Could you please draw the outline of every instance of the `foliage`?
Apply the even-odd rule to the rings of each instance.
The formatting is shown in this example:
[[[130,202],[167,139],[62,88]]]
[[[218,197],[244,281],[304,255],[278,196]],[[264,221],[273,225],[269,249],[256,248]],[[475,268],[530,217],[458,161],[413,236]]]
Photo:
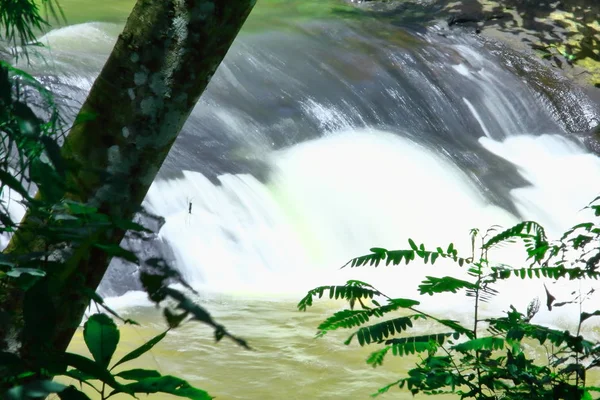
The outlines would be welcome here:
[[[591,317],[600,316],[600,310],[583,311],[583,305],[593,292],[572,292],[573,298],[559,301],[546,288],[548,309],[573,306],[579,308],[579,320],[576,333],[533,323],[540,306],[539,299],[534,299],[526,310],[519,311],[513,305],[504,314],[485,318],[480,316],[481,303],[490,301],[498,292],[494,287],[500,280],[549,278],[555,280],[597,279],[600,256],[600,225],[594,222],[579,224],[570,229],[556,242],[549,242],[543,227],[533,221],[526,221],[495,234],[490,230],[483,236],[475,229],[471,231],[472,250],[470,256],[462,257],[452,243],[444,249],[429,250],[409,239],[409,249],[391,251],[383,248],[373,248],[369,254],[352,259],[344,267],[355,267],[408,264],[419,260],[433,265],[438,259],[445,259],[466,269],[468,278],[427,276],[418,287],[419,294],[464,293],[474,302],[470,326],[422,310],[418,300],[391,297],[365,282],[351,281],[339,286],[322,286],[312,290],[297,305],[303,311],[313,304],[313,298],[327,296],[348,301],[349,307],[333,314],[318,326],[317,337],[321,337],[331,331],[346,329],[353,331],[344,343],[348,346],[355,337],[360,345],[377,347],[365,361],[373,367],[381,366],[388,356],[417,357],[417,365],[396,381],[378,390],[374,397],[394,387],[405,388],[414,394],[457,394],[462,399],[592,399],[591,393],[599,391],[587,378],[589,370],[600,366],[600,343],[582,337],[581,328]],[[522,243],[527,256],[524,266],[512,267],[489,260],[489,250],[514,242]],[[430,333],[414,332],[422,320],[437,325]],[[600,196],[587,207],[600,217]],[[532,356],[531,346],[537,347],[547,358]]]
[[[0,254],[0,287],[16,286],[27,295],[21,309],[7,307],[0,290],[0,338],[11,338],[12,342],[0,342],[0,399],[44,398],[54,392],[62,399],[88,399],[87,395],[74,386],[68,386],[52,381],[57,376],[72,378],[96,390],[103,400],[121,392],[133,396],[137,393],[166,393],[191,399],[211,399],[207,393],[192,386],[184,380],[152,370],[122,368],[129,362],[149,351],[165,337],[168,331],[194,320],[213,327],[216,342],[226,337],[245,348],[250,348],[245,341],[230,333],[192,298],[197,294],[165,260],[158,258],[141,259],[130,250],[104,242],[104,232],[115,230],[128,231],[128,235],[144,241],[155,234],[140,223],[116,218],[103,212],[92,203],[82,203],[76,199],[77,186],[67,178],[73,168],[62,154],[61,145],[65,130],[52,94],[32,76],[4,62],[0,63],[0,234],[21,240],[36,237],[30,251],[15,253],[9,247]],[[71,266],[66,264],[67,255],[80,243],[91,243],[111,258],[116,257],[141,266],[140,278],[151,300],[157,304],[172,304],[163,308],[167,330],[118,360],[112,360],[120,338],[116,320],[133,324],[137,322],[121,317],[107,305],[99,294],[82,284],[80,296],[94,303],[98,311],[84,323],[83,336],[91,358],[52,348],[51,343],[34,348],[23,348],[21,340],[28,335],[47,335],[60,320],[61,312],[48,294]],[[4,38],[15,42],[19,36],[22,44],[33,39],[35,31],[44,24],[35,3],[28,0],[0,0],[0,25],[5,28]],[[24,208],[35,224],[26,225],[15,220],[14,209]],[[21,312],[22,326],[12,326],[6,323]],[[179,290],[169,285],[175,281],[187,289]]]
[[[114,373],[115,368],[136,359],[150,350],[165,337],[170,328],[124,356],[108,368],[119,341],[119,331],[113,320],[104,313],[96,313],[87,320],[84,326],[84,339],[87,347],[94,359],[89,359],[80,355],[67,352],[54,359],[45,359],[46,370],[43,376],[37,376],[37,379],[11,388],[2,397],[8,400],[47,396],[52,393],[57,393],[60,399],[89,399],[86,395],[73,386],[67,386],[50,380],[55,376],[65,376],[76,380],[92,388],[99,393],[102,399],[106,399],[118,393],[124,393],[132,395],[139,393],[154,393],[161,392],[196,400],[203,400],[213,398],[204,391],[195,388],[182,379],[167,375],[163,376],[157,370],[137,369],[126,369]],[[24,371],[12,378],[17,382],[20,378],[32,375],[32,371]],[[102,384],[100,389],[92,381],[97,381]],[[9,353],[3,353],[2,357],[10,357]]]
[[[27,48],[32,45],[40,45],[35,36],[48,27],[47,18],[50,16],[58,22],[66,20],[64,13],[59,3],[55,0],[43,0],[40,2],[34,2],[30,0],[0,0],[0,40],[4,40],[14,47],[12,51],[18,55],[18,50],[21,50],[27,56]],[[44,8],[46,14],[45,18],[40,15],[39,5]],[[18,45],[21,49],[16,49]]]

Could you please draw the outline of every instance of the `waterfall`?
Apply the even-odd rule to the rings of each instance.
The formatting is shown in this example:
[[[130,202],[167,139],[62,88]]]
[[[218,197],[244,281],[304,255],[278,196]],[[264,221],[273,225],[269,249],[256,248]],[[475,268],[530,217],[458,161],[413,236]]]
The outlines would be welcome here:
[[[144,201],[149,210],[166,218],[159,239],[170,248],[176,266],[192,284],[207,291],[293,297],[314,285],[330,283],[357,276],[392,290],[413,291],[428,269],[424,266],[354,270],[338,268],[350,258],[367,252],[373,246],[396,248],[406,246],[409,237],[434,247],[454,241],[462,251],[469,252],[468,229],[499,225],[508,226],[522,219],[535,219],[556,235],[585,216],[579,212],[597,192],[591,184],[600,172],[599,160],[567,131],[586,131],[598,108],[576,89],[558,90],[554,99],[548,99],[512,69],[515,62],[508,52],[487,50],[476,38],[461,34],[441,36],[434,31],[404,34],[411,39],[405,43],[382,40],[381,31],[399,29],[377,26],[377,32],[367,24],[316,21],[309,28],[242,34],[236,41],[186,125]],[[88,23],[55,30],[42,38],[50,44],[56,72],[44,70],[43,79],[75,104],[82,101],[118,31],[113,24]],[[115,264],[101,286],[105,294],[122,294],[124,278]],[[526,305],[534,295],[543,296],[541,284],[519,296],[505,297],[500,309],[509,300]],[[576,101],[569,120],[558,119],[552,105]],[[100,52],[70,47],[84,35],[99,46]],[[519,260],[506,252],[500,256]]]

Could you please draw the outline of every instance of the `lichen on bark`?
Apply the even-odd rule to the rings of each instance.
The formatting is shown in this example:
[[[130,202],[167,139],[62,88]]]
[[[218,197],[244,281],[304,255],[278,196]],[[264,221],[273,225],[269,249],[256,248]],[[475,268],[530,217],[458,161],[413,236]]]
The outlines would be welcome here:
[[[113,218],[131,219],[139,207],[175,139],[254,5],[254,0],[138,0],[125,27],[81,110],[80,115],[95,115],[73,126],[62,149],[63,156],[76,167],[68,173],[69,198],[93,205]],[[26,350],[38,348],[41,341],[59,351],[66,349],[90,299],[81,288],[95,290],[107,269],[111,257],[91,244],[98,239],[105,243],[119,244],[124,234],[123,230],[95,231],[90,240],[76,246],[65,260],[62,271],[47,271],[52,284],[47,298],[57,312],[54,330],[44,336],[27,334],[28,327],[23,321],[21,312],[31,293],[22,291],[8,281],[2,282],[7,288],[0,295],[0,311],[8,311],[12,329],[0,331],[0,347],[7,349],[8,334],[17,330],[23,359],[34,357]],[[6,251],[16,253],[31,251],[32,242],[41,248],[44,244],[32,228],[16,232]],[[33,227],[35,223],[27,214],[22,223],[23,227]]]

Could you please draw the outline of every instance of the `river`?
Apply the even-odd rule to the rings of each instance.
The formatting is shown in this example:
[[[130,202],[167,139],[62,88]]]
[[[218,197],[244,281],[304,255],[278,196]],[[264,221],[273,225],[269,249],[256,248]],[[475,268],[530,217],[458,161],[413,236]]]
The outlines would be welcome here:
[[[598,119],[598,105],[548,72],[556,87],[551,98],[536,88],[540,65],[462,31],[449,31],[442,22],[425,27],[412,21],[394,25],[333,1],[266,0],[259,3],[192,114],[146,198],[147,209],[166,218],[158,240],[188,281],[202,293],[201,303],[232,332],[247,339],[255,351],[245,351],[226,341],[215,346],[210,329],[190,323],[172,333],[136,365],[185,378],[220,399],[362,399],[396,378],[414,362],[392,358],[377,370],[363,363],[370,350],[344,346],[342,333],[314,339],[317,324],[341,304],[327,301],[302,314],[294,306],[307,290],[321,284],[339,284],[350,278],[366,280],[386,292],[404,297],[414,295],[417,283],[432,269],[420,265],[394,268],[339,270],[340,265],[373,247],[405,248],[409,237],[433,247],[454,241],[461,250],[469,252],[469,228],[512,224],[525,218],[541,222],[553,236],[587,216],[579,211],[598,193],[592,182],[600,182],[600,159],[586,150],[584,137],[568,132],[589,130]],[[57,92],[66,108],[80,105],[112,48],[133,3],[114,0],[93,3],[80,0],[61,0],[69,23],[42,36],[44,60],[34,58],[31,70]],[[142,323],[142,328],[122,326],[122,347],[117,351],[123,354],[164,329],[162,317],[136,289],[135,268],[114,263],[99,289],[121,313]],[[490,313],[506,310],[510,304],[523,308],[536,296],[545,299],[541,282],[519,282],[507,284],[485,310]],[[473,305],[464,296],[423,298],[424,308],[464,319]],[[574,322],[568,311],[553,313],[541,311],[536,321],[569,328]],[[80,331],[70,349],[85,352]],[[555,294],[568,293],[574,286],[550,285]],[[412,398],[408,392],[392,391],[387,398]],[[519,260],[508,248],[497,257]]]

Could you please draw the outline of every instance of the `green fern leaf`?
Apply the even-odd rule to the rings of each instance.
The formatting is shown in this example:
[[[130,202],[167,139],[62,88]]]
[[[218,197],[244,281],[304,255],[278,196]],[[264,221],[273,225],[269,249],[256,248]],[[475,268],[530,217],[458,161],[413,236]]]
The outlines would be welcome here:
[[[427,294],[432,295],[438,293],[449,292],[456,293],[458,290],[466,288],[467,289],[476,289],[477,285],[473,283],[466,281],[447,276],[445,277],[439,278],[428,276],[426,278],[419,287],[419,292],[422,294]]]
[[[323,286],[310,290],[304,298],[300,300],[297,306],[300,311],[305,311],[308,307],[313,305],[313,298],[316,297],[321,298],[328,291],[330,299],[331,298],[348,300],[353,305],[355,301],[363,299],[371,298],[382,294],[377,290],[372,287],[372,286],[359,281],[348,281],[346,285],[340,286]]]
[[[385,346],[385,347],[370,354],[368,358],[367,359],[367,364],[369,364],[373,366],[371,367],[381,366],[383,363],[385,357],[389,351],[392,347],[390,346]]]
[[[453,333],[444,333],[440,334],[425,335],[402,338],[396,338],[385,341],[385,344],[391,346],[393,355],[398,356],[402,356],[424,352],[435,353],[439,346],[443,345],[447,338],[453,335]]]
[[[534,257],[536,261],[542,259],[545,254],[540,251],[536,251],[534,250],[549,246],[548,245],[544,228],[535,222],[533,221],[524,221],[494,236],[484,243],[482,247],[484,250],[488,250],[495,246],[504,243],[509,242],[513,239],[517,239],[526,240],[530,247],[528,251],[535,251]]]
[[[349,345],[354,337],[356,337],[361,347],[371,343],[380,342],[397,333],[404,331],[413,326],[412,322],[413,316],[409,316],[405,317],[401,317],[385,321],[369,326],[361,328],[348,337],[344,344]]]
[[[452,348],[457,351],[464,353],[471,351],[490,350],[501,350],[504,346],[505,341],[502,338],[489,336],[491,337],[487,337],[472,339],[454,346]]]
[[[344,310],[337,312],[332,316],[328,318],[318,326],[318,330],[317,337],[322,337],[329,331],[335,330],[341,328],[345,328],[346,329],[356,327],[368,322],[371,317],[381,317],[390,312],[403,308],[409,308],[419,304],[419,302],[411,299],[389,299],[390,304],[373,308],[358,310]]]
[[[464,327],[457,322],[458,321],[444,319],[440,319],[435,321],[451,329],[455,332],[456,335],[464,335],[468,337],[470,339],[474,338],[474,332]]]
[[[556,279],[565,278],[571,280],[587,278],[598,279],[600,278],[600,272],[586,268],[585,269],[577,267],[569,268],[562,265],[550,267],[538,267],[526,268],[512,269],[493,267],[490,277],[494,280],[504,279],[508,279],[511,273],[515,276],[523,279],[527,277],[532,278],[532,274],[538,277],[542,276],[548,278]]]

